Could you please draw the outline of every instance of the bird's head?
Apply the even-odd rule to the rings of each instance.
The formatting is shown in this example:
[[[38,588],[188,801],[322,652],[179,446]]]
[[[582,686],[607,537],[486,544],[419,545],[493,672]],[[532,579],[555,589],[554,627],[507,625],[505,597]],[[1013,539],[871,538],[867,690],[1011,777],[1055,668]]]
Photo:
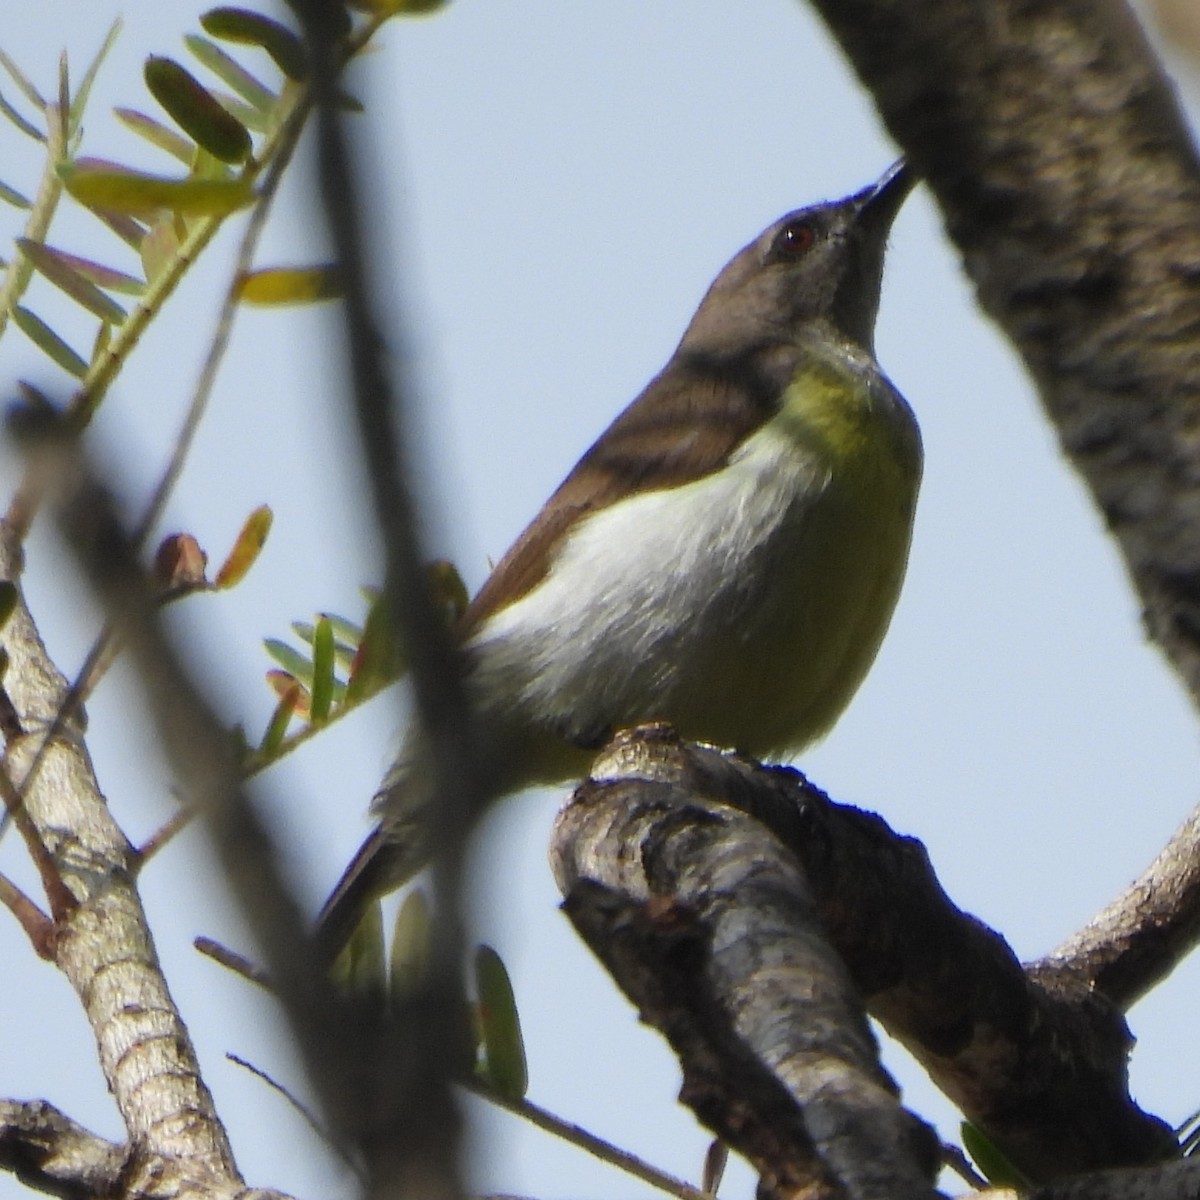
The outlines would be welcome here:
[[[837,334],[871,351],[880,291],[885,246],[893,220],[917,179],[902,161],[894,165],[879,182],[847,198],[794,211],[781,218],[735,256],[716,278],[684,336],[684,346],[718,352],[723,344],[744,345],[758,337],[773,339],[802,333],[806,326],[826,323]]]

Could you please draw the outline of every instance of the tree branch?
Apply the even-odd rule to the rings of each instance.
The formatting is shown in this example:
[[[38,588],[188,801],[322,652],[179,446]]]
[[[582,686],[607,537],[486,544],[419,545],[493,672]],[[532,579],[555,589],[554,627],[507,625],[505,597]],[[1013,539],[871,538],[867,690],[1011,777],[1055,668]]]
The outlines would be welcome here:
[[[130,1136],[146,1159],[172,1160],[185,1175],[189,1165],[197,1177],[242,1186],[228,1141],[218,1119],[186,1029],[167,988],[133,882],[137,857],[114,821],[96,781],[79,729],[69,724],[43,752],[43,741],[67,692],[67,681],[51,662],[19,592],[17,606],[0,633],[9,662],[3,685],[21,729],[9,738],[4,770],[23,800],[23,811],[49,854],[72,904],[58,907],[52,957],[78,994],[95,1035],[104,1076]],[[17,534],[0,524],[0,577],[19,585],[21,554]],[[23,787],[30,763],[41,753],[43,763],[27,789]]]
[[[828,943],[803,870],[785,846],[764,825],[695,785],[687,750],[656,730],[646,738],[619,738],[556,822],[551,857],[569,918],[649,1022],[669,1038],[685,1070],[682,1098],[715,1133],[753,1161],[771,1195],[930,1197],[939,1159],[936,1135],[899,1106],[896,1086],[882,1067],[853,982]]]
[[[1069,974],[1089,984],[1124,1012],[1177,965],[1200,940],[1200,808],[1196,808],[1187,818],[1145,873],[1052,954],[1038,964],[1040,972]]]
[[[1172,90],[1133,13],[1122,0],[911,0],[812,0],[872,92],[884,122],[931,187],[982,304],[1019,350],[1066,450],[1116,538],[1142,605],[1145,625],[1196,701],[1200,703],[1200,442],[1195,417],[1200,408],[1200,161]],[[1125,1009],[1183,958],[1200,940],[1200,816],[1193,814],[1144,877],[1042,965],[1047,975],[1071,973]]]
[[[1142,603],[1147,629],[1200,703],[1200,439],[1194,435],[1200,403],[1200,166],[1190,134],[1136,19],[1122,0],[908,0],[812,0],[872,92],[886,125],[931,187],[984,308],[1004,330],[1024,359],[1063,445],[1116,537]]]
[[[271,1189],[250,1189],[223,1173],[208,1179],[189,1170],[179,1160],[160,1157],[130,1143],[122,1146],[97,1136],[44,1101],[23,1102],[0,1100],[0,1169],[7,1169],[30,1188],[67,1200],[95,1200],[99,1197],[125,1197],[151,1193],[158,1200],[291,1200],[284,1194]]]
[[[129,1147],[115,1144],[90,1132],[43,1101],[23,1102],[0,1100],[0,1168],[10,1171],[31,1188],[69,1200],[93,1200],[98,1196],[116,1195],[126,1166]]]
[[[1127,1056],[1131,1038],[1119,1012],[1077,980],[1024,971],[1001,936],[956,908],[941,889],[920,843],[897,835],[878,817],[833,803],[794,771],[759,766],[679,742],[667,727],[651,726],[618,736],[558,820],[552,851],[561,888],[571,893],[586,879],[618,891],[632,903],[662,912],[667,901],[706,911],[714,898],[690,899],[693,884],[683,868],[716,870],[714,846],[745,844],[749,863],[775,863],[782,848],[799,860],[825,933],[872,1014],[921,1061],[939,1087],[1032,1179],[1049,1180],[1085,1171],[1162,1161],[1178,1153],[1169,1127],[1140,1110],[1127,1093]],[[700,986],[670,993],[697,1021],[712,1020],[706,1005],[719,1002],[728,1011],[743,1002],[734,992],[710,1002]],[[810,1003],[811,985],[793,977],[789,993],[793,1021]],[[780,922],[764,909],[762,935],[768,948],[780,937]],[[744,1065],[729,1056],[720,1068],[740,1092]],[[767,840],[740,813],[751,815],[775,836]],[[666,975],[678,968],[660,953],[657,968]],[[745,992],[748,1003],[767,997],[765,988]]]

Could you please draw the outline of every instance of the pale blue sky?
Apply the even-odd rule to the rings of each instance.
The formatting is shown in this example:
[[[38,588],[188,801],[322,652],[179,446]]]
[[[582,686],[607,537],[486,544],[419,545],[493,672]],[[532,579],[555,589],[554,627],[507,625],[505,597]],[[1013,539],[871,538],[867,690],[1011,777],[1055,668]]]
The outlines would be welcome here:
[[[432,501],[429,542],[475,585],[588,443],[664,362],[710,279],[733,252],[785,210],[862,187],[896,157],[867,100],[809,11],[792,0],[618,0],[604,5],[458,0],[433,19],[391,25],[355,85],[373,115],[358,122],[368,159],[386,305],[404,316],[421,400],[420,476]],[[1197,799],[1197,726],[1180,689],[1142,637],[1125,574],[1010,353],[979,314],[921,191],[895,225],[878,335],[879,359],[919,414],[928,458],[908,584],[876,668],[837,730],[799,764],[835,798],[873,809],[924,842],[951,897],[1005,934],[1024,958],[1048,952],[1141,870]],[[277,523],[263,560],[234,594],[191,601],[176,614],[228,715],[260,729],[270,707],[259,640],[320,609],[358,612],[357,585],[378,579],[337,389],[334,312],[243,313],[211,415],[173,506],[169,528],[189,528],[218,559],[249,509],[270,502]],[[670,1056],[606,982],[560,917],[543,852],[557,796],[542,792],[509,802],[489,820],[476,864],[478,933],[508,960],[530,1041],[531,1098],[694,1180],[706,1140],[673,1098],[678,1081]],[[311,1197],[337,1195],[346,1183],[276,1096],[221,1057],[229,1049],[297,1084],[271,1005],[190,950],[197,932],[244,945],[244,933],[214,888],[199,834],[189,833],[146,870],[142,884],[170,980],[197,1042],[247,1179]],[[262,794],[283,822],[314,909],[365,831],[364,810],[401,724],[397,706],[384,698],[265,779]],[[120,1136],[79,1011],[65,984],[1,918],[0,1095],[45,1097],[102,1133]],[[49,92],[61,46],[81,65],[119,11],[127,26],[97,89],[84,143],[89,153],[125,158],[144,153],[106,112],[111,103],[147,106],[139,66],[147,53],[177,53],[203,5],[46,0],[5,29],[3,47]],[[135,502],[157,475],[193,384],[232,249],[227,238],[181,292],[116,389],[96,432]],[[479,1188],[544,1197],[644,1196],[647,1190],[510,1119],[483,1114],[472,1182]],[[137,839],[171,813],[168,775],[138,723],[136,692],[119,671],[91,706],[92,750],[114,811]],[[1177,1121],[1200,1102],[1195,1076],[1179,1070],[1178,1037],[1193,1019],[1200,970],[1192,963],[1134,1011],[1133,1090],[1146,1108]],[[39,535],[30,554],[29,596],[60,665],[76,668],[96,627],[51,540]],[[263,262],[312,262],[322,251],[300,164],[267,238]],[[912,1107],[954,1136],[954,1112],[895,1050],[888,1050]],[[122,249],[85,216],[66,212],[55,244],[120,262]],[[10,126],[0,124],[0,179],[31,192],[39,164]],[[60,383],[15,332],[0,345],[0,378]],[[44,288],[31,301],[72,331],[85,328]],[[32,886],[17,840],[0,845],[0,867]],[[725,1185],[730,1200],[753,1194],[744,1172]],[[25,1194],[10,1177],[0,1177],[0,1199]],[[4,238],[18,229],[14,211],[2,209]]]

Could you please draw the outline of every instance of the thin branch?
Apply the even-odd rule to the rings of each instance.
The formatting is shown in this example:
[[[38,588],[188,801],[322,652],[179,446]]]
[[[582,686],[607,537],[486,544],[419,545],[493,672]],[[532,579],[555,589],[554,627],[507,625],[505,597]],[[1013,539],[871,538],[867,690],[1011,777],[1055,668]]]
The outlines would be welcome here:
[[[137,849],[139,860],[144,863],[158,853],[177,836],[192,823],[197,815],[192,810],[182,809],[149,836]]]
[[[310,1128],[322,1142],[333,1149],[351,1169],[360,1174],[360,1181],[363,1182],[360,1169],[317,1118],[291,1091],[272,1077],[269,1073],[242,1057],[231,1052],[226,1052],[225,1059],[255,1076],[282,1097]]]
[[[39,780],[24,793],[23,813],[34,826],[72,903],[57,916],[54,959],[77,993],[96,1038],[101,1067],[131,1140],[140,1143],[148,1160],[160,1157],[176,1164],[177,1171],[240,1184],[233,1157],[201,1076],[191,1041],[166,986],[132,880],[134,856],[100,792],[78,731],[68,731],[52,745]],[[68,685],[48,657],[18,588],[18,605],[0,632],[11,665],[3,682],[24,734],[10,738],[6,766],[18,786],[46,727],[58,712]],[[0,576],[17,582],[21,553],[16,536],[0,524]],[[140,999],[134,1007],[124,1001],[131,994]]]
[[[1036,965],[1037,970],[1049,976],[1059,973],[1085,981],[1124,1012],[1186,957],[1200,939],[1200,807],[1191,813],[1144,874],[1054,952]]]
[[[248,958],[206,936],[198,936],[192,940],[194,948],[200,953],[249,982],[269,992],[274,992],[274,987],[268,974],[259,966]]]
[[[987,1181],[975,1169],[965,1153],[959,1146],[943,1143],[941,1150],[944,1165],[972,1188],[977,1190],[984,1189],[988,1186]]]
[[[680,1179],[660,1170],[644,1160],[620,1148],[575,1124],[567,1121],[526,1099],[507,1096],[498,1092],[479,1080],[466,1080],[462,1084],[468,1091],[497,1106],[528,1121],[537,1127],[585,1151],[594,1157],[680,1200],[712,1200],[712,1196]]]
[[[234,274],[221,307],[210,347],[167,464],[131,537],[135,548],[141,550],[167,504],[202,421],[231,336],[243,276],[251,268],[255,252],[285,169],[290,163],[308,111],[307,92],[287,115],[273,143],[274,148],[257,202],[239,244]],[[114,638],[114,623],[108,620],[93,643],[29,769],[24,785],[27,789],[36,779],[47,747],[55,741],[86,702],[120,653]],[[196,590],[190,587],[164,599],[175,599]],[[9,805],[8,817],[20,810]],[[0,820],[0,838],[5,832],[5,823]]]
[[[45,146],[45,166],[35,199],[21,236],[25,240],[42,243],[46,238],[63,191],[62,177],[59,170],[66,153],[66,114],[60,114],[55,106],[46,106],[47,136]],[[20,249],[19,240],[0,287],[0,336],[4,332],[9,318],[19,299],[27,287],[34,269],[29,257]]]
[[[384,340],[371,297],[363,202],[358,166],[349,151],[342,126],[334,49],[341,35],[337,22],[341,9],[318,0],[298,0],[293,6],[300,16],[309,46],[313,90],[318,110],[317,151],[320,194],[343,285],[353,407],[375,513],[385,552],[385,593],[404,633],[419,718],[432,750],[434,800],[429,813],[431,841],[439,855],[433,872],[434,902],[433,962],[420,987],[406,998],[396,1024],[403,1040],[403,1059],[376,1076],[383,1088],[370,1136],[363,1139],[375,1187],[382,1192],[450,1198],[463,1194],[457,1171],[459,1120],[450,1089],[461,1034],[462,996],[459,976],[462,941],[459,912],[461,861],[468,830],[488,799],[487,777],[477,745],[454,650],[428,589],[416,514],[407,486],[402,405],[413,394],[411,384],[397,389],[385,365]]]
[[[0,874],[0,904],[12,914],[26,934],[40,957],[52,961],[55,936],[54,922],[34,903],[32,899],[6,876]]]

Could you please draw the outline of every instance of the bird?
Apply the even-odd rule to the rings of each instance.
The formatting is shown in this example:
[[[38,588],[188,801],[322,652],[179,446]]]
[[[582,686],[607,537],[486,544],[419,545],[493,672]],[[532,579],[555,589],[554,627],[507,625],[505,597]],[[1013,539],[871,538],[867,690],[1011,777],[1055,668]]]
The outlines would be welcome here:
[[[791,757],[826,733],[846,707],[876,656],[896,604],[906,568],[924,456],[914,412],[875,360],[874,339],[886,244],[895,217],[917,180],[903,160],[849,198],[790,211],[738,252],[713,281],[666,366],[596,440],[486,579],[456,627],[467,691],[498,768],[496,794],[584,777],[591,757],[616,730],[650,721],[668,721],[683,738],[738,750],[761,760]],[[419,726],[410,732],[371,805],[378,822],[317,917],[317,952],[332,962],[374,900],[406,882],[425,862],[422,828],[430,793],[428,754]]]

